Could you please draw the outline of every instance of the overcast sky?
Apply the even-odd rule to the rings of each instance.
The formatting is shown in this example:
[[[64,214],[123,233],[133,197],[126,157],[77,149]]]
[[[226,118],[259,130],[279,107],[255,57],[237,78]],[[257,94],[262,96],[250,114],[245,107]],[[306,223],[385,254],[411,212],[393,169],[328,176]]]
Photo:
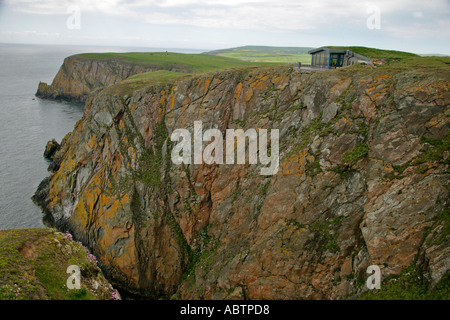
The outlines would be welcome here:
[[[0,43],[64,44],[149,47],[160,48],[217,49],[246,45],[297,46],[316,47],[326,45],[357,45],[422,53],[433,53],[450,54],[450,0],[376,0],[372,1],[340,0],[318,0],[314,1],[284,0],[101,0],[0,0]]]

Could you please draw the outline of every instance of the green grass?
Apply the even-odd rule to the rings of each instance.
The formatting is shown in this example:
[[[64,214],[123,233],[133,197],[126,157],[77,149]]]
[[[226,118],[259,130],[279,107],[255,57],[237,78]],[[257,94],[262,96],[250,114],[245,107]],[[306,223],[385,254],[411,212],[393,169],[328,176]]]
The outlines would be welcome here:
[[[427,228],[425,236],[427,246],[428,245],[440,245],[447,241],[449,237],[450,233],[450,206],[445,207],[440,213],[433,218],[433,225]],[[428,236],[431,234],[430,238]]]
[[[185,73],[199,73],[230,68],[246,66],[256,66],[257,64],[250,63],[242,60],[225,57],[201,54],[187,54],[168,52],[130,52],[128,53],[89,53],[79,54],[73,57],[83,59],[106,60],[116,59],[131,63],[147,65],[164,70],[176,70]]]
[[[147,80],[164,81],[182,78],[187,77],[193,74],[188,73],[176,72],[165,70],[159,70],[159,71],[136,74],[126,79],[129,80]]]
[[[392,60],[399,60],[407,58],[417,57],[419,56],[413,53],[391,50],[387,50],[357,46],[327,46],[328,48],[333,49],[338,49],[349,50],[373,59],[385,59],[389,61]]]
[[[287,55],[288,54],[282,55],[270,54],[266,53],[252,52],[231,52],[227,53],[220,54],[220,56],[232,58],[239,59],[246,61],[255,62],[263,62],[286,63],[291,63],[300,62],[304,64],[309,64],[311,61],[311,55],[307,54]]]
[[[431,146],[423,151],[421,155],[416,158],[412,165],[419,165],[428,161],[439,161],[445,164],[450,164],[450,158],[444,158],[446,153],[450,152],[450,131],[448,131],[442,139],[438,139],[423,137],[421,140],[422,144],[427,143]]]
[[[211,51],[206,54],[210,55],[214,55],[218,56],[238,59],[251,62],[265,62],[285,64],[288,63],[300,62],[308,65],[311,61],[311,56],[307,51],[313,48],[307,47],[280,47],[258,46],[246,46],[242,47]]]
[[[52,229],[42,228],[44,229],[13,229],[0,231],[0,300],[90,300],[110,298],[111,294],[110,290],[104,291],[101,287],[97,291],[89,287],[84,280],[90,275],[100,278],[100,271],[93,261],[89,261],[86,249],[78,243],[61,234],[56,232]],[[66,272],[68,266],[73,264],[79,266],[81,270],[81,289],[68,290],[66,282],[69,276]]]
[[[157,71],[137,74],[130,77],[124,80],[119,83],[107,88],[105,92],[108,92],[121,95],[128,94],[132,92],[148,86],[154,84],[163,84],[171,83],[176,80],[184,79],[194,75],[194,73],[190,73],[174,72],[166,70],[159,70]]]
[[[388,72],[392,74],[399,72],[410,71],[414,71],[417,73],[421,73],[432,74],[437,77],[441,77],[448,80],[450,73],[450,57],[411,57],[407,58],[380,66],[378,68],[380,72]]]
[[[359,143],[361,144],[357,144],[355,148],[351,151],[345,153],[342,157],[342,162],[350,164],[354,163],[361,158],[365,157],[368,153],[369,149],[368,145],[364,143]]]
[[[400,275],[394,275],[386,278],[381,285],[381,289],[372,290],[363,294],[359,299],[362,300],[446,300],[450,299],[450,274],[445,275],[437,285],[433,288],[430,288],[424,280],[424,276],[422,270],[416,265],[413,264],[403,270]]]

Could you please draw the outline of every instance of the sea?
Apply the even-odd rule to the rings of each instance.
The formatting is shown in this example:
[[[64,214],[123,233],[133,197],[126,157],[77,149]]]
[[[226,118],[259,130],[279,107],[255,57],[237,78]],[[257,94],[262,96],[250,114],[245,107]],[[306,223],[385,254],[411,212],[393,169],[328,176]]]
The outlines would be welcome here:
[[[109,47],[40,45],[0,44],[0,229],[38,228],[45,227],[41,209],[32,202],[31,198],[41,181],[50,174],[47,170],[49,163],[43,156],[46,143],[53,138],[60,142],[65,135],[72,130],[76,122],[82,118],[84,104],[45,100],[35,97],[36,92],[40,81],[51,83],[63,62],[64,58],[73,54],[91,52],[163,52],[167,51],[185,53],[200,53],[204,50],[194,50],[159,48]]]

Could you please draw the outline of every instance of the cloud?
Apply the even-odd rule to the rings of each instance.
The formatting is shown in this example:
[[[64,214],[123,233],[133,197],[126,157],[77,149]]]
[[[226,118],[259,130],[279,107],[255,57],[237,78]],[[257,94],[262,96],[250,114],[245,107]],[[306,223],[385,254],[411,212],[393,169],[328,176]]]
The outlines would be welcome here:
[[[449,41],[450,37],[447,30],[450,30],[450,21],[442,19],[437,19],[432,21],[421,23],[416,22],[406,25],[393,25],[386,28],[387,33],[392,37],[406,39],[428,39],[432,36],[433,38],[442,40],[443,41]],[[443,30],[445,32],[439,32],[439,30]]]
[[[35,30],[15,31],[8,30],[6,31],[1,31],[0,33],[4,35],[17,36],[29,36],[48,37],[60,37],[61,35],[60,33],[54,32],[40,32]]]
[[[275,0],[129,0],[16,0],[5,2],[16,11],[45,15],[66,15],[69,7],[75,5],[80,8],[81,14],[92,13],[132,19],[138,22],[155,25],[193,26],[193,27],[259,31],[268,32],[283,32],[317,30],[338,32],[340,26],[357,29],[364,31],[368,17],[367,8],[374,5],[380,9],[383,28],[387,31],[391,32],[393,36],[409,38],[414,34],[414,30],[421,29],[424,19],[417,19],[424,17],[427,12],[432,12],[437,19],[447,17],[450,13],[450,6],[448,0],[437,0],[425,2],[421,0],[389,0],[359,1],[325,0],[319,1]],[[405,11],[410,12],[409,21],[397,18],[403,15]],[[415,33],[421,35],[422,31]]]
[[[111,14],[118,13],[118,10],[125,9],[130,6],[121,4],[121,0],[99,0],[95,1],[81,0],[17,0],[12,1],[10,0],[5,2],[14,9],[13,10],[26,13],[49,15],[60,15],[67,14],[68,8],[75,6],[79,7],[81,11],[90,12],[97,12],[105,14]]]

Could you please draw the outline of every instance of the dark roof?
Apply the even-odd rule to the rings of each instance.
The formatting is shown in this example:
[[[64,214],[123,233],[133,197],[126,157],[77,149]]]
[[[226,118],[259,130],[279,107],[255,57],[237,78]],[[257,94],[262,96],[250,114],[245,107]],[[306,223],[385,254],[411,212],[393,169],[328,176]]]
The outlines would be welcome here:
[[[327,47],[320,47],[308,51],[309,54],[313,54],[321,51],[325,51],[325,50],[330,52],[331,53],[344,53],[349,50],[341,49],[331,49]]]

